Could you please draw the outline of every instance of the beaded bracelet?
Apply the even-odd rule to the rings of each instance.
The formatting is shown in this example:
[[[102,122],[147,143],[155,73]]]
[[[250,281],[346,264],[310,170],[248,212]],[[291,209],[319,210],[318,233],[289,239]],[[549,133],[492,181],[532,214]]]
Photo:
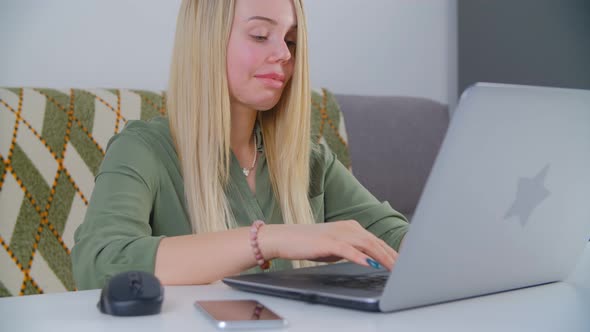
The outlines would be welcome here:
[[[261,269],[265,270],[269,269],[271,265],[270,261],[266,261],[263,256],[258,244],[258,232],[261,227],[265,225],[264,221],[260,220],[253,221],[250,231],[250,241],[257,263]]]

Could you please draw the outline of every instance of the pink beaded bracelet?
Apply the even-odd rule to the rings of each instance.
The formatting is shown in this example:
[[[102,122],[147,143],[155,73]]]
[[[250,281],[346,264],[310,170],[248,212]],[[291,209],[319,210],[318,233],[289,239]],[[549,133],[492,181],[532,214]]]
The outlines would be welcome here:
[[[270,261],[266,261],[263,256],[258,244],[258,232],[261,227],[265,225],[264,221],[260,220],[253,221],[250,231],[250,241],[257,263],[261,269],[265,270],[269,269],[271,264]]]

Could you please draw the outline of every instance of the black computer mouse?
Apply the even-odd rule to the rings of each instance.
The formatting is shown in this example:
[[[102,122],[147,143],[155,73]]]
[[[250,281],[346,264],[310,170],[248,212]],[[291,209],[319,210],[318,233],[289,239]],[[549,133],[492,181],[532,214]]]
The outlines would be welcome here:
[[[101,294],[99,302],[97,306],[102,313],[118,316],[134,316],[151,315],[159,313],[163,302],[164,290],[159,280],[153,274],[140,271],[128,271],[116,275],[110,278],[103,288]]]

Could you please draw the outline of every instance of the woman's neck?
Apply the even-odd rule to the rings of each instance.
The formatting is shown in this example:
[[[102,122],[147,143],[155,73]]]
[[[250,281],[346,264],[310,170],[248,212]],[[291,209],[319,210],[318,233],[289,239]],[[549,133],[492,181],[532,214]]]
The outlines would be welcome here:
[[[230,146],[232,150],[236,153],[243,151],[251,151],[251,145],[253,141],[253,135],[252,135],[256,121],[258,111],[244,107],[244,106],[232,105],[231,112],[231,123]]]

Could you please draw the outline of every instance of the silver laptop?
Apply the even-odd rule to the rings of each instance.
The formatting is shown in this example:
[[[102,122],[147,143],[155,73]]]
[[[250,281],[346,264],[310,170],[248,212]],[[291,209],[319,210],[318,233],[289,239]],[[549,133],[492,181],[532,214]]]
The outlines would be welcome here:
[[[232,287],[248,291],[370,311],[394,311],[564,280],[573,269],[590,236],[590,91],[582,90],[479,83],[463,93],[417,207],[398,260],[392,272],[362,267],[351,263],[344,263],[287,271],[255,274],[224,278],[224,282]]]

